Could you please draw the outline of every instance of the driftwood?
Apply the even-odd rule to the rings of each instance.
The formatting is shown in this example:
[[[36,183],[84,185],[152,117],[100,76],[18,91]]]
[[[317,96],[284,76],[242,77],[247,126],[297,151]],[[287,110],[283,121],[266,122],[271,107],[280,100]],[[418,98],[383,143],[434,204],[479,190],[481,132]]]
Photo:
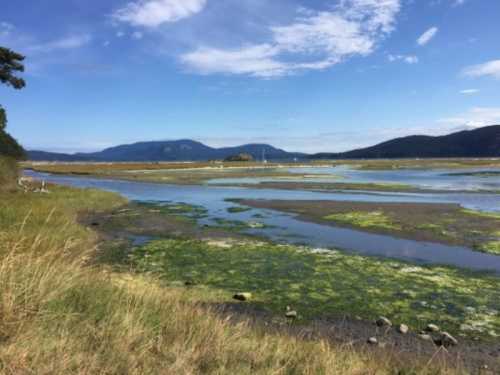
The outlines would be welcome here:
[[[35,193],[50,193],[46,186],[46,181],[42,180],[39,186],[35,186],[36,182],[36,181],[31,178],[27,177],[20,177],[17,181],[17,185],[26,193],[30,192]]]

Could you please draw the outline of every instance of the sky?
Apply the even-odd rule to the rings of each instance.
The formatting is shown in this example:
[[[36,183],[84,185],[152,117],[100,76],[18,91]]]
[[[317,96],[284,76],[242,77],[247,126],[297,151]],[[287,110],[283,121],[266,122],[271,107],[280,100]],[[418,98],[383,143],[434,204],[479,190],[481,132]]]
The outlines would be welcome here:
[[[337,152],[367,146],[396,137],[414,134],[442,135],[455,131],[500,123],[500,0],[110,0],[4,1],[0,14],[0,45],[26,55],[24,77],[28,85],[22,91],[0,86],[0,103],[8,110],[9,122],[8,129],[26,148],[65,152],[95,151],[114,145],[152,140],[194,139],[215,147],[254,143],[267,143],[291,151],[314,152]]]

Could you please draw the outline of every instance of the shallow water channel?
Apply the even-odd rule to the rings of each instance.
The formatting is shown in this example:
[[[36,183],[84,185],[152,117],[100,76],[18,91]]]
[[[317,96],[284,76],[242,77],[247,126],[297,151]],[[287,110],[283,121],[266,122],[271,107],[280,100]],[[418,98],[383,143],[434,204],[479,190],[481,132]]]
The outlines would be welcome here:
[[[227,209],[236,205],[226,199],[332,200],[341,201],[388,202],[457,203],[466,208],[489,211],[500,211],[500,194],[493,194],[454,192],[435,194],[396,193],[340,192],[325,193],[305,191],[287,190],[259,189],[205,185],[187,186],[125,181],[118,180],[56,175],[26,171],[26,175],[59,184],[83,188],[96,188],[118,193],[131,200],[144,201],[184,203],[204,207],[207,211],[207,217],[199,220],[199,224],[214,224],[214,219],[234,220],[266,224],[265,228],[247,229],[246,233],[264,236],[275,241],[306,245],[318,248],[334,248],[367,255],[380,256],[427,264],[441,264],[476,270],[489,270],[500,274],[500,256],[476,252],[464,247],[401,239],[389,236],[306,222],[296,219],[294,215],[265,209],[251,209],[245,212],[229,213]],[[391,182],[405,183],[403,181],[395,180]],[[325,173],[323,167],[318,173]]]

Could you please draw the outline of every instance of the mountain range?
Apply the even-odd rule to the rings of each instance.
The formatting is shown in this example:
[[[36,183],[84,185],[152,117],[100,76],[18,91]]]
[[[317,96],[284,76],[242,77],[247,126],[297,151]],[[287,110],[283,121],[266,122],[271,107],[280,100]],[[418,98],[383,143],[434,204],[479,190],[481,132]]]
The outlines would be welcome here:
[[[500,157],[500,124],[471,130],[462,131],[443,136],[425,136],[417,135],[394,139],[374,146],[341,153],[322,153],[310,155],[302,153],[288,152],[266,144],[250,144],[234,147],[214,148],[192,140],[142,142],[108,148],[100,152],[68,154],[39,151],[28,151],[29,159],[35,161],[98,161],[127,162],[190,161],[220,160],[243,153],[251,155],[256,160],[279,160],[308,159],[406,158],[472,157]]]
[[[271,160],[283,160],[304,159],[308,155],[301,153],[293,153],[282,150],[266,144],[249,144],[235,147],[213,148],[196,141],[190,140],[178,140],[174,141],[164,141],[142,142],[108,148],[100,152],[90,153],[65,154],[40,151],[28,151],[29,159],[35,161],[101,161],[124,162],[137,162],[180,161],[191,161],[222,160],[235,155],[242,154],[249,154],[256,160],[262,160],[263,158]]]

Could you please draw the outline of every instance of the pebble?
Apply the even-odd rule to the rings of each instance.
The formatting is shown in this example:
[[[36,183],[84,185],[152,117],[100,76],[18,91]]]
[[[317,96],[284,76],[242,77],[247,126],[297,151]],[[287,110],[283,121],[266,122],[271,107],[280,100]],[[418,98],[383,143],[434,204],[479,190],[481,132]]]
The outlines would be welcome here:
[[[388,318],[384,317],[379,317],[376,322],[376,325],[380,327],[389,326],[389,327],[392,326],[392,323]]]
[[[430,335],[426,334],[419,334],[418,337],[423,340],[426,341],[432,341],[432,337]]]
[[[377,338],[373,337],[370,337],[367,341],[368,344],[373,345],[377,345],[378,343],[378,342]]]
[[[458,340],[456,339],[448,333],[447,332],[443,332],[438,340],[436,340],[436,344],[446,347],[459,345],[458,344]]]
[[[252,294],[247,292],[243,292],[241,293],[237,293],[233,296],[233,300],[234,299],[241,301],[247,301],[251,299],[252,298]]]
[[[407,334],[409,332],[409,328],[408,326],[404,324],[400,324],[398,327],[398,332],[402,334]]]
[[[439,332],[440,330],[440,329],[437,325],[433,324],[428,324],[425,330],[427,332]]]

